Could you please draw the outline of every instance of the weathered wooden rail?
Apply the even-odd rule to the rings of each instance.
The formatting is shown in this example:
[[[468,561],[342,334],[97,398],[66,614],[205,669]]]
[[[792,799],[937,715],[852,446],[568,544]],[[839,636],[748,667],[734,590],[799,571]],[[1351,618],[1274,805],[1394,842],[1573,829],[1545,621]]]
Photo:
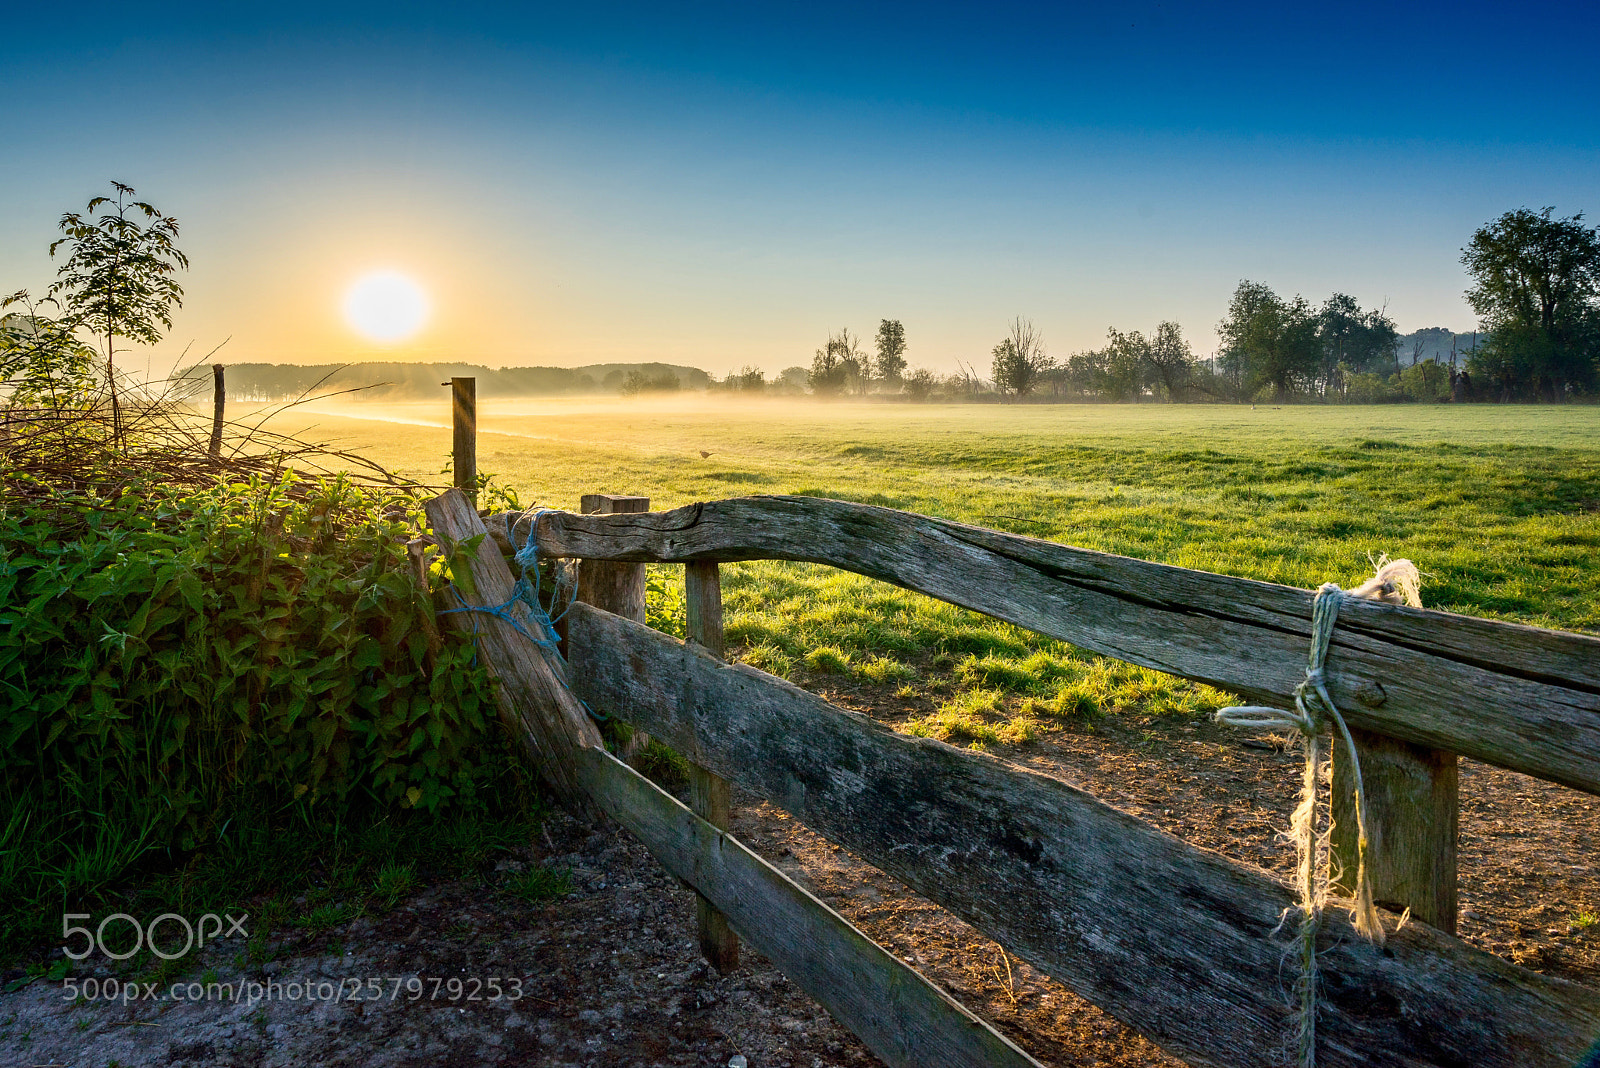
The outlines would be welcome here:
[[[1191,846],[1058,781],[984,755],[894,733],[781,681],[592,606],[575,605],[568,617],[568,663],[546,667],[587,702],[666,740],[711,777],[744,785],[956,914],[1059,981],[1194,1064],[1271,1065],[1283,1054],[1291,979],[1277,922],[1290,894],[1267,873]],[[718,560],[773,558],[822,562],[880,578],[1100,652],[1274,703],[1288,701],[1304,670],[1313,596],[1306,591],[1143,562],[879,508],[806,498],[745,498],[656,513],[590,515],[543,513],[533,534],[543,554],[611,562],[691,563],[703,589]],[[1391,757],[1410,775],[1417,760],[1451,772],[1434,783],[1448,827],[1428,822],[1413,839],[1448,845],[1405,893],[1453,888],[1454,794],[1454,752],[1600,793],[1600,639],[1380,604],[1345,603],[1328,661],[1334,696],[1373,746],[1409,744]],[[546,711],[502,697],[503,707],[558,771],[549,778],[617,817],[759,948],[894,1065],[1027,1063],[1024,1055],[940,994],[905,1008],[911,1026],[884,1030],[882,990],[901,989],[907,969],[817,902],[810,927],[768,923],[797,898],[775,871],[737,880],[718,866],[733,840],[596,751],[561,701]],[[1574,1065],[1600,1032],[1600,992],[1524,970],[1414,922],[1374,948],[1331,917],[1323,933],[1319,1063],[1335,1065]],[[463,499],[457,509],[429,506],[437,529],[458,539],[482,529]],[[515,516],[490,519],[498,541],[522,543],[529,529],[506,529]],[[836,953],[864,952],[868,965],[830,967]],[[472,567],[506,570],[492,552]]]

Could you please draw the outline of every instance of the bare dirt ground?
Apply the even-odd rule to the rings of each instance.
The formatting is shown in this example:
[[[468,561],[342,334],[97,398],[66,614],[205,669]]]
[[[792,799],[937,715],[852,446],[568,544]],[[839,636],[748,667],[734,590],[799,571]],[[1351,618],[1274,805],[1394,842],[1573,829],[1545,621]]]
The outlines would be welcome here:
[[[292,1000],[72,1002],[59,982],[40,981],[0,998],[0,1065],[365,1065],[714,1066],[742,1055],[751,1067],[848,1068],[879,1063],[821,1009],[748,948],[738,970],[721,977],[699,962],[692,898],[623,831],[557,818],[520,861],[572,869],[574,893],[542,906],[527,905],[485,884],[456,883],[427,887],[388,912],[317,933],[295,931],[272,943],[267,960],[248,960],[236,944],[220,943],[181,979],[339,985],[379,977],[382,997]],[[938,908],[753,796],[735,795],[734,833],[1046,1064],[1118,1068],[1179,1063]],[[1600,985],[1600,865],[1596,798],[1470,762],[1462,774],[1461,935],[1467,942],[1547,974]],[[1297,780],[1297,753],[1256,746],[1211,723],[1131,718],[1053,732],[1027,748],[1000,751],[1005,758],[1066,780],[1189,841],[1286,876],[1292,852],[1277,834],[1285,826]],[[884,690],[812,679],[834,701],[891,722],[929,710],[924,700],[900,701]],[[450,999],[448,979],[501,978],[501,999]],[[391,977],[422,979],[422,995],[389,995]],[[510,1000],[511,978],[520,980],[521,998]]]

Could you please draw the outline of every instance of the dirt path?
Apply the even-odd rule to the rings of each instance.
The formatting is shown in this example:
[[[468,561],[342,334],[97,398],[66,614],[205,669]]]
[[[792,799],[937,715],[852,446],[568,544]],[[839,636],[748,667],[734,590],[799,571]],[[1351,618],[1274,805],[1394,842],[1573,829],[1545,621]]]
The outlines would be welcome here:
[[[456,883],[428,887],[388,912],[316,933],[295,930],[273,943],[265,959],[250,960],[237,944],[220,943],[182,977],[182,982],[280,984],[279,997],[250,1003],[241,984],[237,1000],[70,1001],[61,983],[41,981],[0,998],[0,1065],[144,1066],[149,1065],[364,1065],[715,1066],[742,1054],[751,1067],[848,1068],[879,1063],[819,1008],[753,953],[732,976],[719,977],[700,963],[694,937],[692,895],[664,873],[631,837],[614,828],[590,829],[559,817],[519,861],[572,869],[574,893],[542,906],[527,905],[488,885]],[[733,829],[743,840],[1048,1064],[1124,1067],[1178,1063],[947,914],[755,797],[738,795]],[[1463,939],[1534,969],[1582,982],[1600,983],[1599,823],[1592,797],[1481,765],[1467,764],[1462,775],[1461,886]],[[1194,843],[1284,875],[1292,860],[1279,834],[1291,806],[1298,758],[1293,752],[1257,748],[1211,724],[1131,719],[1049,734],[1036,744],[1000,755],[1071,782]],[[891,722],[916,710],[854,688],[833,697]],[[349,989],[361,979],[363,1000],[288,999],[281,991],[291,982]],[[501,999],[450,999],[451,979],[500,979]],[[368,997],[371,978],[379,978],[382,997]],[[415,1001],[404,981],[423,982]]]

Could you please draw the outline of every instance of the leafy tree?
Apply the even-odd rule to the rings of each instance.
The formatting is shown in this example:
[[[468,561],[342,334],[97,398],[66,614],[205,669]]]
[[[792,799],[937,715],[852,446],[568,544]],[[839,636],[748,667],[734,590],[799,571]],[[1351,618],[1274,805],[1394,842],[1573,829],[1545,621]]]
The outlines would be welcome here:
[[[1143,391],[1147,371],[1151,358],[1151,343],[1138,331],[1123,333],[1114,328],[1108,328],[1108,344],[1099,363],[1100,377],[1097,384],[1099,392],[1110,399],[1119,401],[1136,400]]]
[[[118,337],[142,344],[155,344],[172,325],[171,310],[182,303],[183,290],[174,277],[177,270],[188,266],[187,256],[177,248],[178,222],[146,202],[129,200],[136,192],[131,186],[112,181],[116,197],[96,196],[89,201],[84,214],[65,213],[58,224],[63,236],[49,246],[52,258],[63,245],[68,254],[49,293],[65,309],[67,321],[104,339],[104,365],[113,408],[113,436],[121,437],[115,365],[115,344]]]
[[[836,335],[830,335],[825,346],[816,350],[809,379],[813,392],[822,395],[836,395],[852,387],[865,391],[864,384],[870,377],[869,359],[860,346],[859,338],[844,328]]]
[[[1584,225],[1582,213],[1563,219],[1552,218],[1553,207],[1537,213],[1525,208],[1509,212],[1475,232],[1461,258],[1476,283],[1465,295],[1490,335],[1471,370],[1499,383],[1503,399],[1526,395],[1560,401],[1568,391],[1594,387],[1600,355],[1600,231]]]
[[[750,365],[746,365],[738,371],[729,374],[725,382],[727,388],[734,391],[761,393],[765,388],[765,376],[762,370]]]
[[[933,371],[925,367],[915,369],[904,377],[906,391],[912,400],[919,402],[924,401],[930,396],[938,383],[938,378]]]
[[[900,320],[881,320],[876,337],[876,374],[881,381],[892,384],[900,382],[905,370],[907,345],[904,328]]]
[[[1345,379],[1352,373],[1375,373],[1386,375],[1398,371],[1395,355],[1399,337],[1395,324],[1382,309],[1362,310],[1355,298],[1337,292],[1325,301],[1318,315],[1317,332],[1321,353],[1318,385],[1324,395],[1342,390]]]
[[[1041,374],[1051,366],[1041,335],[1032,322],[1019,316],[1013,320],[1009,334],[993,350],[992,374],[997,392],[1026,396],[1033,391]]]
[[[1181,326],[1174,321],[1162,321],[1148,344],[1147,358],[1151,379],[1164,387],[1171,403],[1186,401],[1194,369],[1194,359],[1189,342],[1183,337]]]
[[[1302,296],[1286,302],[1263,283],[1244,281],[1237,287],[1225,319],[1218,325],[1224,379],[1233,387],[1237,399],[1243,400],[1270,386],[1275,400],[1283,403],[1295,392],[1315,382],[1320,368],[1320,346],[1317,333],[1318,317]]]
[[[783,392],[803,394],[807,387],[809,379],[809,371],[803,366],[791,366],[783,370],[772,384],[773,388]]]

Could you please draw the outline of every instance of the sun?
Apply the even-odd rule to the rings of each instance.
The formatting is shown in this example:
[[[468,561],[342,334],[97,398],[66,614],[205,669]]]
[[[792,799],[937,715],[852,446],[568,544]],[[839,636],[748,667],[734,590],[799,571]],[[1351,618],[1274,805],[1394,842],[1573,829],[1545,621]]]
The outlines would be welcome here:
[[[391,343],[404,340],[415,334],[427,321],[431,308],[428,296],[416,282],[402,273],[392,270],[379,270],[364,275],[355,281],[346,292],[342,305],[346,321],[356,331],[375,343]]]

